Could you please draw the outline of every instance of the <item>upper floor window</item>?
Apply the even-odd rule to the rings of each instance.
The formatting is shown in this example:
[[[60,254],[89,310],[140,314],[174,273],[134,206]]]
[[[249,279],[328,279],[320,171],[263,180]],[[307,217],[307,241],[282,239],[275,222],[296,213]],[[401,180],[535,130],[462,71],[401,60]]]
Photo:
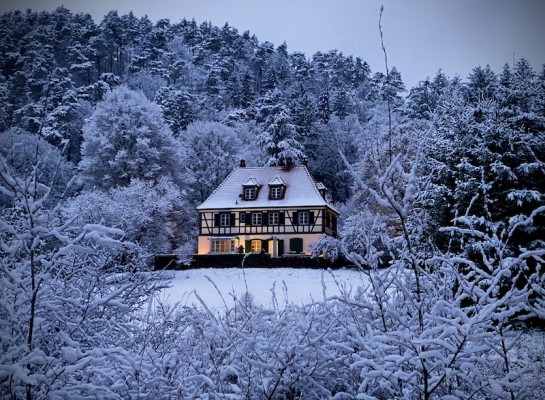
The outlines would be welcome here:
[[[302,211],[298,212],[298,224],[301,225],[308,225],[309,223],[309,212],[307,211]]]
[[[262,213],[258,212],[260,213],[252,213],[252,220],[251,222],[252,226],[258,226],[262,225]]]
[[[279,225],[279,212],[269,212],[268,217],[268,225]]]
[[[236,217],[234,213],[225,212],[221,212],[221,213],[214,214],[214,227],[224,227],[235,226],[236,221],[235,219]]]
[[[247,200],[254,200],[256,197],[256,188],[254,187],[245,187],[244,190],[244,199]]]
[[[226,226],[230,226],[231,224],[231,214],[227,213],[221,213],[220,216],[220,226],[224,227]]]

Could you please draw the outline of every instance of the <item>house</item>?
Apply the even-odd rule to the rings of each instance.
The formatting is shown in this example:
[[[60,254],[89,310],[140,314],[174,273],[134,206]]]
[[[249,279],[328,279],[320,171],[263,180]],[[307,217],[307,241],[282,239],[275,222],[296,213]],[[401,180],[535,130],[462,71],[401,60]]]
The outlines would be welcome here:
[[[308,246],[324,235],[336,236],[338,211],[326,201],[326,188],[311,177],[306,165],[294,166],[289,160],[286,167],[247,167],[242,159],[239,167],[234,169],[213,193],[198,207],[199,221],[198,254],[267,253],[272,257],[309,254]]]

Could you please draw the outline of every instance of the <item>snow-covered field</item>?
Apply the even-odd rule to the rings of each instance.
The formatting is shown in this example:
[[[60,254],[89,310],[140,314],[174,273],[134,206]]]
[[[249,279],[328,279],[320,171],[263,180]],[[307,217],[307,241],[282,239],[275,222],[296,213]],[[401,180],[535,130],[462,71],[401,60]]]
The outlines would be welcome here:
[[[280,307],[287,303],[304,304],[323,300],[324,296],[329,297],[341,294],[341,288],[348,290],[354,290],[359,286],[369,284],[366,275],[356,270],[346,269],[330,271],[325,270],[288,268],[280,269],[250,268],[232,268],[228,269],[200,269],[172,272],[172,286],[162,292],[162,298],[172,303],[178,302],[182,305],[201,307],[199,296],[210,309],[218,310],[233,306],[235,297],[239,298],[247,292],[251,294],[253,301],[266,307],[272,307],[275,300]]]

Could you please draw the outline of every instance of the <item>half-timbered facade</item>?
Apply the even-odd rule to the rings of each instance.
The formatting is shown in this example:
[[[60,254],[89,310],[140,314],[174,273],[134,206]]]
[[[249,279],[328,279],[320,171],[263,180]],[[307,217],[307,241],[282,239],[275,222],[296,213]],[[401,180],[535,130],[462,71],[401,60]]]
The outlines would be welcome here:
[[[216,190],[197,208],[199,215],[199,227],[198,254],[261,253],[268,253],[273,257],[301,254],[309,254],[308,246],[319,239],[323,235],[336,236],[338,212],[326,200],[324,186],[314,181],[305,165],[290,168],[274,167],[256,167],[246,168],[242,160],[240,167],[234,169]]]

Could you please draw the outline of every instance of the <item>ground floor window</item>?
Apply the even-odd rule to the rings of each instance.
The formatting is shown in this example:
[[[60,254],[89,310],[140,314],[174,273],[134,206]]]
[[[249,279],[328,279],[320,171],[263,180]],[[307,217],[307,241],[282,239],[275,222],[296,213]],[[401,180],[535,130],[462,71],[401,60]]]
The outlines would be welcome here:
[[[229,239],[231,238],[226,239],[222,238],[223,239],[211,239],[210,244],[210,253],[236,253],[236,239]]]
[[[303,239],[301,238],[291,238],[289,242],[289,247],[290,253],[295,253],[300,254],[298,253],[303,253]]]
[[[252,240],[251,243],[251,252],[254,253],[260,253],[262,250],[262,241],[260,240]]]

